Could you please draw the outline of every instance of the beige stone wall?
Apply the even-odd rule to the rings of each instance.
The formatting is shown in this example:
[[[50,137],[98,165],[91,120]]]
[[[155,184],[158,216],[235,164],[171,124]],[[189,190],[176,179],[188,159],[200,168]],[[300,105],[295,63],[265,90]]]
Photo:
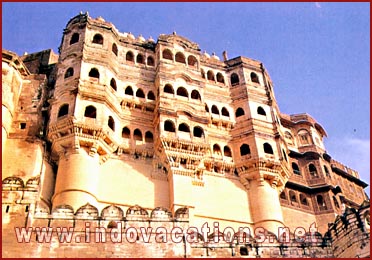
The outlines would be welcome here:
[[[213,222],[218,222],[221,229],[229,226],[234,228],[237,232],[239,226],[250,226],[252,222],[249,206],[252,202],[252,198],[248,196],[244,187],[237,179],[218,177],[219,176],[204,175],[204,179],[205,183],[204,186],[193,186],[190,194],[183,194],[195,207],[194,213],[195,215],[195,225],[201,227],[206,221],[210,227],[213,227]],[[190,223],[192,226],[194,223]]]
[[[291,232],[293,232],[298,228],[303,228],[308,232],[310,227],[313,223],[317,223],[317,217],[312,214],[308,212],[304,212],[304,211],[291,208],[283,207],[282,206],[283,217],[286,227],[288,227],[289,228]]]
[[[122,155],[122,159],[110,159],[100,166],[101,170],[99,174],[97,196],[98,200],[103,203],[129,206],[134,205],[138,205],[145,208],[152,209],[156,207],[162,207],[169,208],[169,185],[165,176],[158,176],[159,174],[155,170],[151,160],[141,159],[135,159],[131,156]]]
[[[3,179],[10,176],[17,176],[22,178],[26,180],[31,177],[38,176],[42,171],[42,162],[44,147],[40,142],[31,143],[20,139],[8,139],[6,145],[5,149],[3,150],[2,173],[2,177]]]

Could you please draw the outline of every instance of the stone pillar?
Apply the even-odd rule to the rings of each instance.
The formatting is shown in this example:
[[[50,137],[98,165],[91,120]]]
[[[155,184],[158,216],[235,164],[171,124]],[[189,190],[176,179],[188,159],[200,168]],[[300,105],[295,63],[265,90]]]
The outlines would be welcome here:
[[[87,203],[97,206],[97,201],[95,196],[97,193],[100,167],[99,162],[99,155],[96,153],[88,153],[85,149],[81,148],[76,152],[68,152],[64,155],[61,155],[59,161],[56,181],[55,192],[52,202],[54,208],[59,205],[64,204],[72,206],[76,212],[76,210]]]
[[[278,193],[275,187],[273,187],[266,181],[262,179],[256,179],[250,181],[249,190],[250,201],[251,203],[250,208],[254,223],[254,228],[262,227],[278,236],[278,227],[284,227],[284,223]]]

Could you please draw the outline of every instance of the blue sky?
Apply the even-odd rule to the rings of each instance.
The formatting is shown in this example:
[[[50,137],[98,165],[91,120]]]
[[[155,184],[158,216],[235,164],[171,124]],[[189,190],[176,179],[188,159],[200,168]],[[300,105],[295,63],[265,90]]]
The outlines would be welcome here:
[[[210,54],[214,51],[220,58],[223,51],[227,51],[229,58],[244,56],[259,60],[264,64],[274,83],[274,90],[281,112],[290,114],[306,112],[312,116],[326,129],[329,137],[324,140],[328,152],[333,158],[359,171],[363,180],[369,183],[370,161],[370,3],[328,3],[324,2],[300,3],[83,3],[51,3],[2,3],[2,47],[21,55],[25,52],[31,53],[50,48],[57,52],[61,39],[63,30],[68,20],[82,11],[88,11],[91,17],[102,16],[105,20],[113,23],[120,32],[131,32],[136,36],[142,34],[146,39],[151,36],[156,40],[160,34],[169,34],[174,31],[196,43]]]

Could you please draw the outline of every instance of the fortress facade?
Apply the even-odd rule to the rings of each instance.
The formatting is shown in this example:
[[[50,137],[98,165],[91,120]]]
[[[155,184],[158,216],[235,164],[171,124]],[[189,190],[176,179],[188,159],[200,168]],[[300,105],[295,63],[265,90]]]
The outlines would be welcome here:
[[[327,135],[322,126],[308,114],[287,115],[280,112],[274,93],[274,87],[269,75],[261,62],[245,57],[229,59],[224,52],[222,61],[215,54],[202,53],[197,44],[177,34],[160,35],[156,41],[119,32],[114,25],[101,18],[93,19],[87,13],[77,15],[68,22],[64,30],[58,56],[51,50],[19,56],[8,50],[2,50],[2,174],[3,256],[65,257],[196,256],[344,257],[369,256],[369,199],[363,189],[368,185],[360,179],[358,173],[335,160],[326,151],[323,140]],[[143,241],[139,231],[134,243],[83,243],[75,239],[89,228],[93,234],[95,227],[126,230],[135,227],[195,228],[200,229],[207,223],[210,228],[206,238],[199,231],[195,244],[184,237],[178,244],[168,242],[148,244]],[[31,243],[18,243],[15,233],[16,227],[73,227],[76,231],[72,244],[62,244],[54,236],[51,243],[38,243],[38,233],[32,230]],[[300,227],[308,235],[316,229],[314,241],[293,241],[293,236]],[[286,244],[281,241],[279,231],[287,227],[292,242]],[[265,231],[265,241],[254,240],[256,230]],[[226,242],[224,230],[233,230],[232,242]],[[239,231],[241,226],[253,232],[250,237]]]

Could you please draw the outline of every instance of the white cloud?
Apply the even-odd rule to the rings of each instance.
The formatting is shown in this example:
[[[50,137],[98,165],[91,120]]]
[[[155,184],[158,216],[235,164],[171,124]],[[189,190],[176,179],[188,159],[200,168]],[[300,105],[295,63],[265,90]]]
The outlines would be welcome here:
[[[359,172],[360,179],[369,184],[370,184],[370,140],[359,139],[351,137],[344,137],[344,138],[332,140],[326,140],[326,144],[327,153],[335,160]],[[369,193],[369,187],[365,190]]]
[[[315,2],[315,7],[317,8],[321,8],[321,6],[319,2]]]

